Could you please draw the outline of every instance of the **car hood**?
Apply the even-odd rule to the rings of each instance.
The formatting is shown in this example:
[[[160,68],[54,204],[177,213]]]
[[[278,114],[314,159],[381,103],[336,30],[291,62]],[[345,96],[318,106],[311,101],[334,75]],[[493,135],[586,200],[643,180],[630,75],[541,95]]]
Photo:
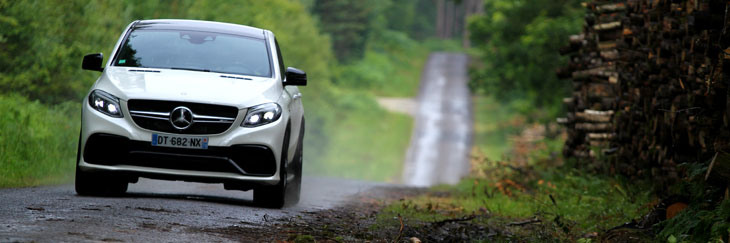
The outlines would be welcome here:
[[[227,74],[180,70],[158,69],[148,69],[113,67],[109,67],[104,72],[95,85],[93,89],[102,89],[114,95],[123,100],[136,99],[170,100],[235,106],[241,109],[268,102],[277,102],[282,92],[282,87],[275,79]]]

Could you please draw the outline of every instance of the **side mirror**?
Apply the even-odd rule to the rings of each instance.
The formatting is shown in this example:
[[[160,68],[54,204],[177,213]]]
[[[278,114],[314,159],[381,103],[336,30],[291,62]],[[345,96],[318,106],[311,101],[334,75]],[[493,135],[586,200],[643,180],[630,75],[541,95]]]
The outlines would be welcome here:
[[[82,69],[102,72],[105,69],[102,67],[103,55],[102,53],[97,53],[93,54],[89,54],[84,56],[82,64]]]
[[[288,67],[286,71],[286,83],[285,81],[284,85],[307,86],[307,76],[305,72],[296,68],[290,67]]]

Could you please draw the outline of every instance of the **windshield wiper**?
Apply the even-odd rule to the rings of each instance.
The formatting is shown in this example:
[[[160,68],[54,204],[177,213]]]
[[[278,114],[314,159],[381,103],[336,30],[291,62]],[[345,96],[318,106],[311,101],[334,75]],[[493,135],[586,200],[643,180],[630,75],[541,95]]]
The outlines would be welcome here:
[[[195,71],[206,72],[210,72],[210,70],[208,69],[189,68],[187,67],[170,67],[170,69],[177,70],[182,70]]]

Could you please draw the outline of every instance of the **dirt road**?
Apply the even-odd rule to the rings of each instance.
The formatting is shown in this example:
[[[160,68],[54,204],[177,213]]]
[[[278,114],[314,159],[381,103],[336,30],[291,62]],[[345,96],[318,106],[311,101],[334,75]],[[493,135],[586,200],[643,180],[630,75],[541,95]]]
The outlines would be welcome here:
[[[408,185],[421,186],[428,186],[445,183],[450,184],[457,183],[461,177],[468,173],[469,166],[468,153],[470,152],[472,131],[471,98],[467,83],[467,58],[466,54],[448,53],[433,53],[429,58],[422,74],[419,95],[417,99],[418,108],[414,117],[415,124],[410,146],[406,156],[406,161],[404,169],[403,182]]]
[[[85,197],[76,195],[72,185],[0,190],[2,201],[0,208],[0,242],[31,241],[51,242],[106,241],[148,242],[193,241],[197,242],[230,241],[229,235],[207,232],[215,229],[268,227],[275,222],[290,219],[307,213],[332,209],[342,205],[351,197],[385,184],[379,183],[338,179],[305,177],[302,189],[302,197],[299,204],[282,210],[259,208],[252,205],[252,192],[229,191],[223,190],[222,185],[160,181],[140,179],[138,183],[130,185],[129,192],[121,198]]]

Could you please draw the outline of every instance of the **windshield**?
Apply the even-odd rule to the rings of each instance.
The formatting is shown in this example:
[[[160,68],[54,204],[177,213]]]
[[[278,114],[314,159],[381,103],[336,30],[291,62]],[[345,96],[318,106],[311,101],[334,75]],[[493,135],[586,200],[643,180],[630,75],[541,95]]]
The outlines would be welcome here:
[[[210,72],[215,72],[267,77],[271,77],[271,65],[265,40],[240,36],[208,32],[173,30],[147,30],[139,29],[133,31],[125,41],[112,65],[116,66],[176,69]]]

